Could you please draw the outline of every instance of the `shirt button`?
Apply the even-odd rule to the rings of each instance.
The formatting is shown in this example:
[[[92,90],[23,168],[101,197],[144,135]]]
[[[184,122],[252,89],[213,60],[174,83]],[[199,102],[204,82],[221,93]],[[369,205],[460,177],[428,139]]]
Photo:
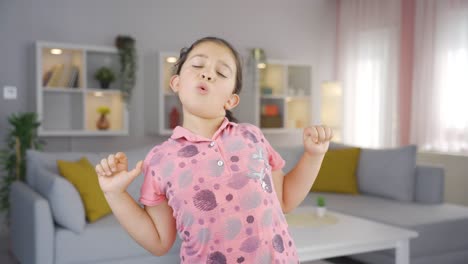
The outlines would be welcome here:
[[[222,160],[218,160],[217,165],[219,166],[223,166],[224,162]]]
[[[215,142],[213,140],[209,145],[209,147],[213,147],[215,144]]]

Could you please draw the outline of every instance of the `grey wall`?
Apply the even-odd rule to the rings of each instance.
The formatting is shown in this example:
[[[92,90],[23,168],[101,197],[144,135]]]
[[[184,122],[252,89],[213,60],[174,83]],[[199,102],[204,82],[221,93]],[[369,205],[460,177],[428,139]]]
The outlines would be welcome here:
[[[129,34],[135,38],[140,59],[137,85],[135,89],[130,111],[130,137],[48,137],[46,149],[51,151],[60,150],[111,151],[136,147],[146,144],[155,144],[165,139],[161,137],[145,135],[144,103],[144,90],[156,89],[156,70],[154,61],[158,50],[166,51],[177,50],[198,38],[207,35],[221,36],[233,43],[240,53],[246,55],[251,47],[262,47],[270,58],[290,60],[308,61],[314,64],[314,82],[317,86],[321,81],[333,79],[335,40],[336,0],[256,1],[241,0],[237,1],[202,0],[196,1],[153,1],[149,0],[129,1],[122,0],[80,1],[27,0],[5,1],[1,0],[0,5],[0,86],[2,94],[4,85],[12,85],[18,87],[18,100],[7,101],[0,97],[0,148],[4,146],[7,124],[6,118],[13,112],[28,111],[35,111],[34,63],[33,44],[36,40],[96,45],[113,45],[114,38],[120,34]],[[295,135],[267,135],[273,143],[292,142],[300,143],[300,138]],[[157,116],[146,113],[147,118]]]

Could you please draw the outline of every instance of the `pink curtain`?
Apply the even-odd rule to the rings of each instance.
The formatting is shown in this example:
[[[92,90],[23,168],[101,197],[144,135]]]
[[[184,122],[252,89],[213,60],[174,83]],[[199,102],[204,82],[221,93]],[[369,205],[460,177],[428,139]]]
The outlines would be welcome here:
[[[398,116],[397,112],[399,51],[400,39],[400,0],[377,1],[371,0],[346,0],[340,2],[338,18],[338,41],[337,51],[338,79],[342,82],[344,107],[343,142],[350,144],[368,147],[387,147],[396,145],[398,141]]]
[[[468,0],[417,0],[416,5],[414,60],[411,131],[411,142],[417,144],[422,150],[442,152],[463,153],[468,153]]]

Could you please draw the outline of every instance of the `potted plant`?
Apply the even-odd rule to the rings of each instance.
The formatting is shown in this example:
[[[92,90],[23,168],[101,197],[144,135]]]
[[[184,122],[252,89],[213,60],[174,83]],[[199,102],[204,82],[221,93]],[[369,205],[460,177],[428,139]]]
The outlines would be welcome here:
[[[102,107],[98,107],[97,111],[100,115],[100,116],[96,124],[96,127],[100,130],[105,130],[109,129],[110,125],[110,123],[107,118],[107,114],[111,113],[110,112],[110,108],[106,106],[100,106]]]
[[[115,81],[115,76],[111,69],[107,67],[101,67],[95,72],[94,77],[97,81],[98,80],[102,89],[107,89],[112,82]]]
[[[318,196],[317,199],[317,205],[316,212],[318,217],[323,217],[325,215],[326,211],[326,206],[324,197],[320,196]]]
[[[120,61],[120,76],[121,84],[120,88],[122,92],[124,100],[128,103],[130,102],[131,94],[136,82],[137,58],[135,46],[135,41],[132,37],[128,36],[122,36],[118,35],[115,40],[115,45],[118,49]]]
[[[0,150],[0,156],[1,174],[5,173],[5,175],[1,175],[0,188],[0,211],[5,211],[9,209],[9,193],[11,184],[15,181],[25,181],[26,165],[25,159],[26,150],[30,148],[41,150],[43,146],[43,142],[37,137],[37,129],[40,125],[40,122],[38,122],[36,113],[27,112],[23,113],[13,114],[8,117],[8,122],[11,126],[6,138],[6,149]]]

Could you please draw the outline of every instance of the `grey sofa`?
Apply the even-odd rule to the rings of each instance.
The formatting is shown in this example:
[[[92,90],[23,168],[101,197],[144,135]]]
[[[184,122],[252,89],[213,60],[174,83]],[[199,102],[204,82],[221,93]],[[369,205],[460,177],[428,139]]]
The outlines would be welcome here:
[[[26,183],[17,182],[13,184],[10,196],[11,201],[10,228],[12,252],[21,263],[39,263],[43,264],[60,263],[179,263],[178,251],[180,244],[179,238],[169,253],[163,257],[152,256],[133,241],[122,228],[113,216],[109,215],[91,224],[84,221],[84,213],[75,189],[57,173],[56,159],[76,160],[85,155],[94,164],[108,153],[43,153],[35,151],[28,151],[27,156],[28,170]],[[372,181],[367,178],[378,169],[396,174],[398,167],[394,172],[389,167],[381,166],[376,168],[368,165],[379,162],[372,159],[389,157],[367,150],[361,152],[358,175],[361,195],[321,193],[326,199],[328,208],[349,214],[385,223],[415,230],[420,236],[410,242],[411,263],[453,263],[468,263],[468,208],[443,203],[443,170],[437,167],[413,165],[412,175],[402,175],[414,179],[408,183],[400,184],[406,180],[400,179],[390,193],[379,185],[365,185]],[[366,262],[378,264],[393,263],[393,252],[383,251],[370,254],[355,255],[350,257]],[[280,147],[276,148],[287,162],[285,171],[289,170],[296,162],[303,151],[301,147]],[[126,151],[129,158],[129,164],[134,164],[145,156],[149,148]],[[138,198],[143,177],[139,176],[131,185],[128,191],[134,199]],[[318,193],[310,193],[302,205],[312,205]],[[405,156],[397,152],[390,155],[401,159]],[[344,147],[334,144],[330,148]],[[416,154],[413,148],[411,153]]]
[[[131,239],[112,214],[106,216],[92,223],[88,223],[84,221],[85,214],[78,193],[69,182],[65,181],[63,177],[59,176],[56,164],[56,159],[71,160],[76,160],[85,155],[94,165],[110,153],[48,153],[29,150],[27,154],[27,168],[26,183],[17,182],[13,184],[10,194],[11,207],[10,222],[10,230],[12,253],[22,264],[83,263],[120,263],[124,264],[163,263],[179,263],[179,239],[167,255],[162,257],[153,256]],[[151,148],[143,148],[126,152],[129,159],[129,164],[135,164],[139,160],[143,159]],[[140,187],[143,181],[143,176],[141,175],[129,186],[128,191],[136,201],[139,197]]]
[[[377,150],[361,148],[357,172],[356,170],[360,195],[329,193],[321,193],[311,192],[301,205],[315,205],[316,198],[319,194],[325,198],[328,208],[347,214],[416,231],[419,236],[414,239],[410,240],[410,264],[468,264],[468,207],[443,202],[444,178],[444,168],[434,165],[416,164],[416,146],[408,146],[403,148]],[[387,250],[370,253],[360,254],[349,256],[351,258],[366,263],[379,264],[395,263],[393,250]],[[303,147],[281,147],[277,149],[286,161],[285,171],[291,169],[301,152]],[[330,149],[344,148],[351,147],[338,144],[331,144]],[[371,178],[378,179],[373,187]]]

